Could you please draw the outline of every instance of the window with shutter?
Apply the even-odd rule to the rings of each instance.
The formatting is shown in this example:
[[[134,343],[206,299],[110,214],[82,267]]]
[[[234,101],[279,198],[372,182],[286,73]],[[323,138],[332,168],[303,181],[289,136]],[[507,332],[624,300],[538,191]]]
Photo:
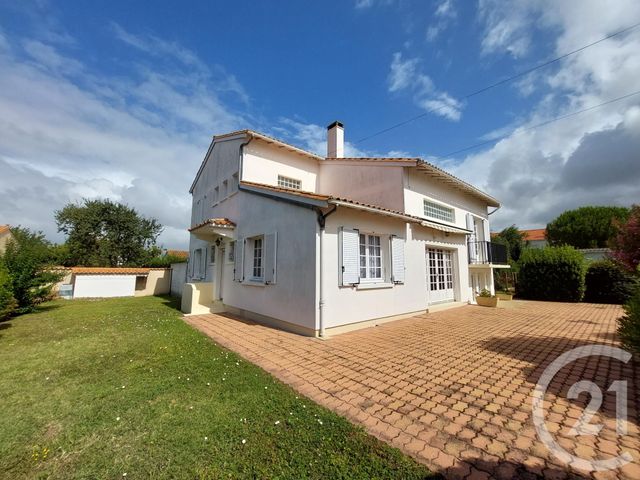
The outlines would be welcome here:
[[[243,270],[244,266],[243,262],[244,252],[244,247],[245,241],[243,238],[239,238],[234,244],[234,281],[242,282],[244,277],[244,272]]]
[[[404,254],[405,240],[394,235],[392,235],[390,244],[391,254],[392,276],[392,282],[397,283],[404,283],[405,279],[405,261]]]
[[[360,257],[359,253],[360,243],[360,238],[359,231],[355,229],[350,229],[342,227],[339,232],[339,246],[341,263],[340,272],[341,285],[347,286],[360,283]]]
[[[264,249],[263,253],[264,257],[264,280],[265,284],[276,284],[276,271],[277,249],[277,233],[264,234]]]
[[[379,235],[359,233],[359,263],[360,269],[359,274],[361,281],[374,282],[382,282],[383,278],[382,250],[381,239]]]

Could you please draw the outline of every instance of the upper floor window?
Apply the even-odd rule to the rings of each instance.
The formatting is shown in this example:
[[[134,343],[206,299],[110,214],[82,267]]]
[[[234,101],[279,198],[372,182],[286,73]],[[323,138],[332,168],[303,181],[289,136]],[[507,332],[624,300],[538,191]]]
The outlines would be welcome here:
[[[425,199],[424,202],[424,215],[427,217],[448,222],[455,222],[454,209],[442,205]]]
[[[280,175],[278,175],[278,186],[286,188],[295,189],[301,189],[301,182],[300,180]]]

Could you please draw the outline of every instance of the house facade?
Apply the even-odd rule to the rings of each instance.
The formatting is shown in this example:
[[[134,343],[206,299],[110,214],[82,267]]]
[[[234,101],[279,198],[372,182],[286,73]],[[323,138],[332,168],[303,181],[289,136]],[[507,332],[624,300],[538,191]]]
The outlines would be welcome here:
[[[431,164],[415,158],[344,158],[344,127],[336,121],[328,127],[327,157],[322,157],[254,131],[244,130],[214,137],[190,190],[193,197],[191,224],[190,257],[182,302],[185,313],[219,312],[226,311],[303,334],[321,336],[388,321],[442,307],[473,303],[480,289],[493,290],[492,269],[506,267],[506,253],[489,241],[489,211],[500,207],[496,199]]]

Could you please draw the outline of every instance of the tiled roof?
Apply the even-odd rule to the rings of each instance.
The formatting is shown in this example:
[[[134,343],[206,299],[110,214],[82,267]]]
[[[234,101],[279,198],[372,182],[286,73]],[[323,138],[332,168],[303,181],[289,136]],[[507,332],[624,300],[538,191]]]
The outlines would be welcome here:
[[[519,230],[524,236],[524,241],[535,241],[546,240],[545,234],[547,229],[541,229]]]
[[[396,163],[412,163],[416,164],[420,160],[419,158],[403,157],[327,157],[324,161],[339,161],[356,162],[360,161],[365,162],[385,162]]]
[[[279,146],[313,158],[317,160],[323,160],[323,157],[316,154],[273,137],[250,129],[244,129],[224,134],[214,135],[214,140],[221,139],[238,135],[250,135],[266,142],[275,144]]]
[[[6,224],[8,225],[0,225],[0,235],[11,232],[10,231],[10,225]]]
[[[109,275],[147,275],[151,269],[149,268],[123,267],[72,267],[71,269],[72,273],[77,275],[80,274]]]
[[[318,161],[355,161],[389,163],[401,163],[406,162],[415,163],[410,167],[415,167],[423,172],[442,179],[463,191],[480,198],[488,203],[489,206],[500,207],[498,200],[472,185],[442,169],[439,167],[419,158],[403,157],[354,157],[338,158],[332,157],[326,158],[265,134],[249,129],[244,129],[218,135],[214,135],[213,141],[239,135],[244,135],[260,139],[264,141],[314,159]],[[209,150],[198,171],[189,192],[192,192],[203,168],[205,164]]]
[[[331,204],[340,204],[349,207],[372,211],[376,213],[398,217],[410,222],[419,223],[425,226],[451,232],[465,230],[458,227],[450,226],[398,211],[371,204],[361,202],[351,199],[327,195],[270,185],[251,182],[241,182],[240,185],[248,186],[277,193],[283,193],[310,199],[324,201]]]
[[[186,258],[189,256],[189,252],[184,250],[167,250],[166,253],[167,256],[170,256],[182,258]]]
[[[188,229],[188,231],[192,231],[207,225],[210,226],[220,228],[235,228],[236,224],[228,219],[226,218],[212,218],[204,221]]]

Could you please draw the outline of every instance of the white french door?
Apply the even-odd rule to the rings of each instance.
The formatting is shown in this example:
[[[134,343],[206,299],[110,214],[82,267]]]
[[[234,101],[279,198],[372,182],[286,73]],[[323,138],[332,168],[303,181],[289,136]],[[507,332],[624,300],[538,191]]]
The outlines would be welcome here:
[[[427,266],[427,283],[429,303],[431,304],[451,301],[455,301],[453,270],[453,251],[444,249],[427,248],[426,256]]]

